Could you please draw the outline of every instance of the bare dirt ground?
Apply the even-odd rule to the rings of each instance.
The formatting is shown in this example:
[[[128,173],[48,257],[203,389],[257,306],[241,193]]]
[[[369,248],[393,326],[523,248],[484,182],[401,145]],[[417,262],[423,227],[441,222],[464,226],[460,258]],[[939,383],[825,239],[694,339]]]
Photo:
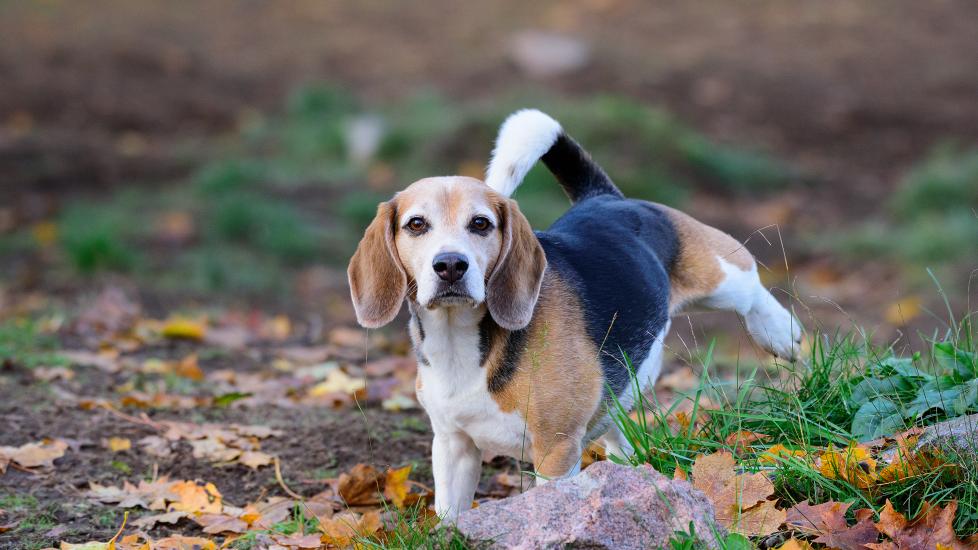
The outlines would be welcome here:
[[[45,219],[72,197],[100,197],[129,185],[164,185],[186,174],[250,113],[280,110],[284,97],[302,83],[328,80],[376,102],[396,98],[420,87],[431,87],[453,98],[489,98],[513,88],[540,86],[570,95],[621,94],[666,108],[714,139],[771,152],[813,174],[813,183],[764,201],[699,193],[687,210],[743,238],[773,221],[807,234],[872,218],[907,168],[944,141],[978,142],[978,59],[978,4],[969,1],[783,2],[645,2],[631,1],[458,3],[438,0],[417,5],[380,2],[211,2],[190,9],[163,2],[0,2],[0,197],[0,232]],[[20,521],[41,509],[70,530],[54,537],[32,531],[32,544],[52,543],[69,533],[78,540],[111,536],[118,523],[113,515],[102,524],[92,519],[109,509],[85,504],[78,494],[91,481],[117,483],[130,477],[111,463],[120,459],[135,476],[156,468],[177,478],[214,480],[229,501],[242,505],[264,491],[277,495],[281,489],[268,469],[214,468],[177,452],[165,459],[151,459],[132,451],[114,457],[97,441],[105,434],[137,439],[151,432],[102,410],[83,410],[51,390],[56,385],[93,397],[113,396],[127,378],[87,370],[71,381],[40,385],[25,367],[5,364],[0,390],[0,446],[57,436],[75,441],[55,473],[38,476],[11,469],[0,480],[0,493],[31,493],[41,505],[12,519]],[[342,471],[361,461],[383,466],[428,462],[429,434],[421,412],[383,412],[375,403],[364,408],[238,408],[154,412],[151,418],[267,424],[289,434],[262,447],[281,458],[286,478],[299,492],[314,493],[324,470]],[[842,269],[832,258],[792,258],[807,267],[803,284],[814,293],[825,277],[860,283],[838,285],[836,297],[847,312],[832,319],[879,320],[879,308],[900,296],[900,276],[876,263]],[[576,34],[594,45],[594,58],[586,70],[533,83],[512,64],[506,50],[513,32],[537,27]],[[221,368],[266,369],[267,355],[246,352],[200,363],[205,375]],[[92,289],[81,280],[76,288],[48,289],[76,306]],[[766,262],[783,262],[779,243],[769,249],[751,247]],[[168,359],[181,356],[190,350],[166,344],[153,352]],[[19,547],[24,534],[0,534],[0,547]],[[332,303],[343,301],[342,276],[335,272]],[[351,321],[348,309],[330,321],[338,326]],[[162,312],[183,306],[167,297]],[[422,467],[417,479],[430,482]]]

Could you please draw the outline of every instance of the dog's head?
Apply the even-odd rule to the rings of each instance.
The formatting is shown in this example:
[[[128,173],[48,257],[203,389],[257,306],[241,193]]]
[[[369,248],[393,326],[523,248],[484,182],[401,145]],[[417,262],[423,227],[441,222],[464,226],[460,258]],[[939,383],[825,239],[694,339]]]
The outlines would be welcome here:
[[[352,297],[358,320],[364,327],[375,328],[387,324],[395,317],[406,297],[425,308],[476,307],[484,303],[499,326],[512,330],[525,327],[529,322],[540,291],[546,260],[543,250],[515,202],[495,192],[479,180],[463,177],[440,177],[419,180],[387,202],[381,203],[349,265],[348,274]]]

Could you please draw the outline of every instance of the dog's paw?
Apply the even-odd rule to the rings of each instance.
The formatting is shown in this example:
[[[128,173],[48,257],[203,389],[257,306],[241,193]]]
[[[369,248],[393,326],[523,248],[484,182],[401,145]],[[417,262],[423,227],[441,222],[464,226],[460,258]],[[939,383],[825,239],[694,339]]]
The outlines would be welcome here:
[[[803,327],[796,317],[781,305],[768,293],[764,298],[758,301],[745,317],[748,331],[755,342],[766,350],[779,358],[794,362],[799,358],[801,350],[801,341],[803,333]]]

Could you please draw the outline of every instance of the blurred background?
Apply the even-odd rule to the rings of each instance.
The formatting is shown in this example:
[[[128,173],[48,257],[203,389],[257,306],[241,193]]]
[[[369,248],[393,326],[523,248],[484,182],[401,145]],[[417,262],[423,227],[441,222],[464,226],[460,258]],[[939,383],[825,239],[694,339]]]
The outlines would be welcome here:
[[[36,300],[72,300],[110,285],[127,289],[151,310],[222,304],[284,312],[330,324],[352,324],[344,268],[378,202],[421,176],[458,173],[481,176],[496,129],[508,112],[529,105],[550,112],[591,152],[627,194],[675,205],[747,242],[783,302],[790,297],[805,323],[834,333],[860,326],[887,342],[945,330],[949,316],[971,311],[968,288],[978,259],[978,5],[974,1],[753,2],[645,2],[634,0],[452,2],[203,1],[0,1],[0,308],[16,309]],[[516,195],[535,227],[544,228],[568,206],[549,174],[538,167]],[[730,321],[707,315],[677,325],[694,338],[738,340],[710,329]]]

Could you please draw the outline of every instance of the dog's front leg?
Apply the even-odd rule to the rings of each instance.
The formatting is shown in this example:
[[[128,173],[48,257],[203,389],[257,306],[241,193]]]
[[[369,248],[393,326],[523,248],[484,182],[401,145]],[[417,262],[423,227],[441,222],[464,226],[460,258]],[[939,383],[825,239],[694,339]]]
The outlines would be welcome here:
[[[436,431],[433,441],[432,452],[432,463],[435,486],[435,511],[443,521],[455,522],[459,514],[471,507],[481,472],[481,453],[472,440],[466,434],[459,432],[440,433]]]

